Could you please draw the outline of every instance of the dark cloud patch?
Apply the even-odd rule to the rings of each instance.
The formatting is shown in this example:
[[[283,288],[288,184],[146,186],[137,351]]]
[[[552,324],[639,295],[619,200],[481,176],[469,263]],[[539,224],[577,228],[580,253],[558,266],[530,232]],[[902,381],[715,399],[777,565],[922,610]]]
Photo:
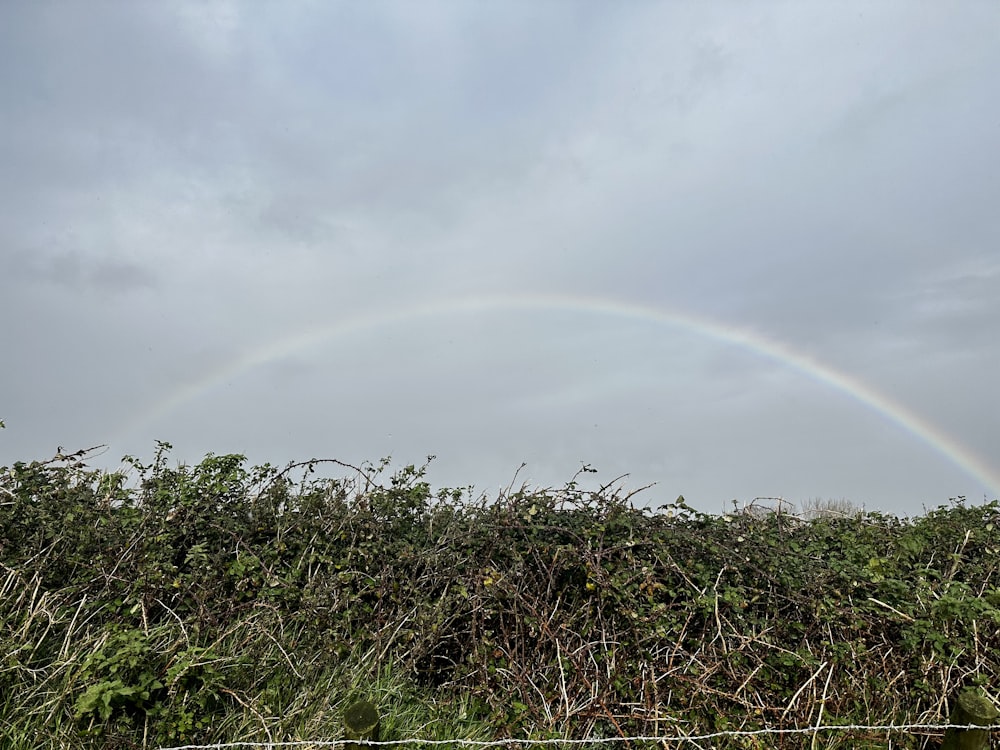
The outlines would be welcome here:
[[[969,354],[994,356],[997,350],[993,345],[1000,327],[1000,300],[994,292],[1000,282],[1000,265],[989,255],[953,266],[938,267],[933,274],[921,274],[904,287],[890,290],[891,310],[887,316],[901,330],[908,342],[921,342],[924,347],[932,342],[936,356],[952,358],[956,364],[967,361]]]
[[[10,254],[4,264],[11,279],[22,283],[51,285],[75,292],[90,292],[115,295],[152,289],[157,286],[156,275],[148,269],[136,263],[120,259],[105,257],[92,258],[77,251],[67,250],[60,252],[23,252]]]
[[[114,260],[98,260],[93,266],[88,277],[94,289],[102,292],[115,293],[125,293],[138,290],[154,288],[156,284],[156,276],[147,269],[137,264]]]

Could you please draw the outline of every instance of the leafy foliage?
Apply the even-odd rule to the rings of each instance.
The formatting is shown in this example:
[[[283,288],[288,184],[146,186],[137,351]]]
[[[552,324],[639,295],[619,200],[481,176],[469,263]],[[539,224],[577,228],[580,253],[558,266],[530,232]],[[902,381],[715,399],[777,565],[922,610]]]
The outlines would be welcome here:
[[[0,695],[0,746],[55,731],[53,746],[137,747],[171,743],[330,738],[339,732],[333,707],[370,694],[362,687],[390,683],[393,706],[426,706],[418,725],[449,737],[474,731],[547,737],[641,734],[690,734],[727,729],[842,723],[944,722],[949,700],[961,686],[997,684],[1000,623],[998,504],[953,504],[912,520],[872,513],[817,513],[808,521],[784,512],[743,511],[723,516],[701,514],[679,499],[656,510],[636,508],[617,484],[585,491],[585,472],[561,489],[511,490],[492,500],[459,490],[432,491],[422,467],[408,466],[386,478],[388,461],[356,468],[334,461],[248,468],[242,455],[208,456],[197,466],[170,466],[168,444],[160,443],[152,464],[127,459],[128,473],[90,470],[78,455],[0,469]],[[924,738],[898,736],[899,747],[919,747]],[[331,465],[346,475],[329,479],[318,472]],[[880,738],[853,736],[849,747]]]

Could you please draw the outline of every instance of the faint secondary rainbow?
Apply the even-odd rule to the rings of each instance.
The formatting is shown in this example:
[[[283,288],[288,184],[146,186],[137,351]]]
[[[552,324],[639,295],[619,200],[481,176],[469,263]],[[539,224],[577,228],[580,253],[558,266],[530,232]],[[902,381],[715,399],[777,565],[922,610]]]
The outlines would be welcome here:
[[[313,327],[269,342],[240,356],[200,378],[177,389],[116,431],[119,436],[130,435],[215,388],[261,366],[329,343],[338,338],[423,318],[503,312],[563,312],[645,322],[682,329],[719,342],[751,351],[800,372],[868,407],[911,434],[983,484],[988,491],[996,495],[1000,486],[1000,474],[958,441],[911,410],[863,382],[765,335],[698,316],[664,308],[625,303],[611,299],[568,295],[490,295],[428,304],[385,312],[372,313]]]

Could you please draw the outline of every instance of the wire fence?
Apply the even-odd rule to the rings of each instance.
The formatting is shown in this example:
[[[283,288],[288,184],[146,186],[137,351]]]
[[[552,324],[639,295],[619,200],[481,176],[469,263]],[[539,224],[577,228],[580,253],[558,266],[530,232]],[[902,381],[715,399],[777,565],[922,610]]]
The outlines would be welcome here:
[[[462,739],[438,740],[415,738],[381,741],[340,739],[336,740],[244,741],[210,744],[193,744],[159,748],[159,750],[226,750],[240,748],[287,748],[355,746],[390,747],[410,744],[428,746],[449,745],[481,748],[527,746],[568,745],[591,745],[635,742],[668,743],[688,742],[693,744],[729,737],[751,737],[769,735],[807,735],[827,731],[915,732],[942,732],[949,729],[964,730],[998,731],[1000,724],[986,725],[946,724],[902,724],[874,725],[848,724],[844,725],[825,725],[800,728],[768,728],[753,730],[729,730],[697,735],[596,737],[580,739],[527,739],[509,738],[494,740],[482,740]]]

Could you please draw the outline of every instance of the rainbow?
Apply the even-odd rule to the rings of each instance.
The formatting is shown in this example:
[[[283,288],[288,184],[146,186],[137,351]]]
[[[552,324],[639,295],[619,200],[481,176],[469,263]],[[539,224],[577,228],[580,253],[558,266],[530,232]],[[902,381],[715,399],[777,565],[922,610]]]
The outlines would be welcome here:
[[[1000,474],[958,441],[908,408],[861,381],[765,335],[688,313],[600,298],[565,295],[522,295],[480,296],[434,303],[364,315],[317,326],[282,337],[249,351],[198,379],[180,387],[117,430],[117,436],[127,436],[167,415],[211,390],[257,368],[301,352],[326,346],[338,338],[423,318],[503,312],[564,312],[644,322],[683,329],[724,344],[748,350],[801,373],[873,410],[887,420],[903,429],[965,471],[996,496],[1000,485]]]

